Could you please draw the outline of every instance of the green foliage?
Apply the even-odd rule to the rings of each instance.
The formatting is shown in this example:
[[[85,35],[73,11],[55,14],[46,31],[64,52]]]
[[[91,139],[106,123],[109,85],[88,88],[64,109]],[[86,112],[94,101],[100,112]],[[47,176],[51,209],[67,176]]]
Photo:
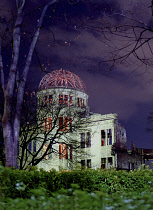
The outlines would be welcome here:
[[[153,199],[152,201],[153,192],[144,192],[140,194],[138,194],[135,192],[122,193],[122,195],[116,193],[111,195],[109,195],[106,193],[102,191],[98,191],[94,193],[88,193],[85,191],[78,190],[79,186],[75,185],[72,185],[70,189],[65,190],[59,194],[55,194],[54,196],[50,197],[46,197],[45,194],[45,190],[43,189],[34,190],[33,193],[29,199],[25,199],[21,198],[13,199],[8,198],[6,202],[0,202],[0,204],[1,210],[9,209],[10,210],[30,209],[32,210],[36,209],[40,210],[42,209],[46,210],[53,209],[51,210],[58,209],[64,209],[69,210],[73,209],[80,210],[90,210],[94,209],[109,210],[118,209],[125,210],[134,209],[141,210],[145,209],[145,210],[149,209],[151,210],[153,205]],[[71,191],[71,195],[67,195],[70,193]]]
[[[87,193],[94,193],[101,192],[110,195],[117,194],[119,195],[125,193],[132,192],[136,192],[138,194],[149,189],[153,189],[153,171],[148,169],[144,169],[131,171],[129,173],[125,171],[116,171],[115,169],[107,170],[100,170],[102,169],[95,170],[91,169],[85,170],[77,170],[66,172],[63,171],[59,173],[54,170],[47,172],[42,169],[39,172],[35,167],[29,171],[23,171],[16,169],[6,168],[0,165],[0,200],[5,200],[9,198],[15,199],[18,198],[29,199],[33,194],[37,199],[40,194],[44,195],[49,198],[51,196],[60,194],[70,196],[72,196],[73,192],[79,190],[83,191]],[[66,191],[71,188],[73,190]]]

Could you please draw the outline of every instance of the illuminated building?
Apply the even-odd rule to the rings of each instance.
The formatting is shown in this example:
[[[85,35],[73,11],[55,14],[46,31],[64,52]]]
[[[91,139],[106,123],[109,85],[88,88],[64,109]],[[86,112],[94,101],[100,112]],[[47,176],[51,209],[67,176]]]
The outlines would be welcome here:
[[[38,111],[39,118],[42,122],[42,128],[39,135],[46,140],[42,148],[42,153],[46,151],[48,144],[52,141],[50,148],[50,154],[45,155],[42,161],[37,166],[38,168],[42,168],[48,171],[53,168],[58,171],[62,168],[66,170],[70,170],[75,169],[76,165],[89,168],[98,169],[96,168],[108,169],[112,166],[118,169],[123,169],[140,168],[142,162],[142,158],[139,153],[134,165],[131,166],[131,164],[127,150],[127,143],[126,130],[118,123],[117,114],[109,114],[103,115],[95,113],[91,113],[88,104],[88,95],[86,92],[86,87],[82,80],[78,76],[71,72],[60,69],[52,72],[44,76],[40,82],[37,94]],[[35,150],[40,149],[41,142],[37,141]]]

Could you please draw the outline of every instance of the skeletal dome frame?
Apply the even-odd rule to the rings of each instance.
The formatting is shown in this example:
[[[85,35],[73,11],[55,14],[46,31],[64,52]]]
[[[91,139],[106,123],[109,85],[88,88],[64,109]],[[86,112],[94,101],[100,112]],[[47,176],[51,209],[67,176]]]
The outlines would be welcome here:
[[[55,87],[73,88],[81,91],[86,92],[86,87],[83,81],[75,74],[66,70],[60,69],[61,70],[56,70],[50,73],[49,73],[43,77],[39,84],[39,91],[42,90],[49,89]]]

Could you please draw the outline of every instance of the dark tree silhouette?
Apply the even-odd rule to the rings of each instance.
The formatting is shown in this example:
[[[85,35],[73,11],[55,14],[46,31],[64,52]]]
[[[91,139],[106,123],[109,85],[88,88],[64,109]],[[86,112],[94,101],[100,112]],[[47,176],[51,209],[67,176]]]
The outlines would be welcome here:
[[[80,141],[78,137],[78,133],[85,129],[84,124],[88,119],[89,113],[87,107],[68,107],[65,105],[58,105],[53,103],[51,106],[48,101],[48,103],[43,105],[39,104],[37,105],[37,101],[35,91],[30,94],[26,92],[24,97],[24,101],[22,109],[21,122],[19,144],[19,148],[18,163],[19,169],[26,169],[30,166],[37,166],[38,163],[45,159],[50,158],[54,154],[58,160],[59,154],[59,144],[67,145],[67,148],[72,155],[66,157],[67,161],[69,161],[70,165],[75,164],[79,161],[80,157],[86,156],[87,154],[85,151],[81,150],[81,145]],[[72,120],[68,120],[63,122],[62,129],[59,125],[59,119],[64,110],[64,116],[71,116]],[[51,116],[51,122],[45,123],[45,119],[49,116]],[[58,147],[54,147],[55,144]],[[54,98],[57,96],[55,94]],[[66,118],[69,119],[69,117]]]
[[[153,67],[153,52],[152,48],[153,42],[153,36],[152,16],[151,12],[153,7],[152,2],[150,2],[150,7],[145,1],[140,5],[143,5],[143,10],[137,11],[132,11],[134,10],[129,11],[128,9],[121,12],[111,12],[113,13],[108,15],[103,13],[102,17],[97,20],[92,21],[88,20],[83,26],[92,32],[94,31],[97,35],[101,44],[105,44],[109,50],[102,55],[102,60],[99,64],[101,70],[102,69],[103,63],[107,62],[111,65],[110,69],[112,70],[117,64],[125,65],[126,66],[131,64],[133,67],[138,68],[143,64],[145,71],[149,67]],[[148,13],[148,12],[150,12],[150,17]]]
[[[3,63],[2,54],[2,37],[0,37],[0,61],[1,81],[4,97],[4,111],[2,119],[3,133],[4,140],[5,144],[5,148],[6,166],[11,167],[17,167],[17,148],[19,136],[20,127],[21,109],[22,106],[25,87],[26,79],[27,81],[27,76],[31,62],[33,53],[35,48],[40,31],[45,14],[49,6],[55,3],[57,0],[51,0],[43,7],[42,12],[40,17],[30,45],[28,54],[22,74],[19,81],[18,74],[18,64],[20,49],[21,32],[21,28],[23,24],[25,4],[27,0],[17,0],[16,3],[17,12],[16,16],[16,20],[13,27],[12,36],[10,31],[7,26],[7,22],[5,19],[1,19],[1,24],[5,25],[7,33],[11,39],[12,51],[12,55],[10,69],[8,79],[6,84],[6,79],[4,74],[5,72],[5,68]],[[13,111],[14,105],[15,102],[15,108]]]

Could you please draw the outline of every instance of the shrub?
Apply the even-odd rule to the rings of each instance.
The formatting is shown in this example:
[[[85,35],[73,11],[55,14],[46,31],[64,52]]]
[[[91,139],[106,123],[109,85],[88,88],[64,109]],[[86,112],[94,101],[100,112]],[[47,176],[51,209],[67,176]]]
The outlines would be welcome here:
[[[85,170],[76,170],[69,172],[63,172],[59,173],[54,170],[47,172],[43,170],[38,171],[38,170],[25,171],[21,171],[17,169],[16,170],[0,166],[0,187],[1,199],[9,197],[13,199],[18,198],[30,198],[32,189],[46,189],[46,196],[50,197],[56,192],[60,192],[62,188],[65,189],[70,189],[72,184],[78,184],[81,190],[85,191],[90,193],[98,191],[102,191],[108,194],[112,194],[116,193],[120,194],[124,192],[133,191],[140,193],[149,189],[153,188],[153,170],[140,170],[130,171],[128,174],[126,171],[106,170],[99,170],[101,169],[95,170],[91,169]]]

